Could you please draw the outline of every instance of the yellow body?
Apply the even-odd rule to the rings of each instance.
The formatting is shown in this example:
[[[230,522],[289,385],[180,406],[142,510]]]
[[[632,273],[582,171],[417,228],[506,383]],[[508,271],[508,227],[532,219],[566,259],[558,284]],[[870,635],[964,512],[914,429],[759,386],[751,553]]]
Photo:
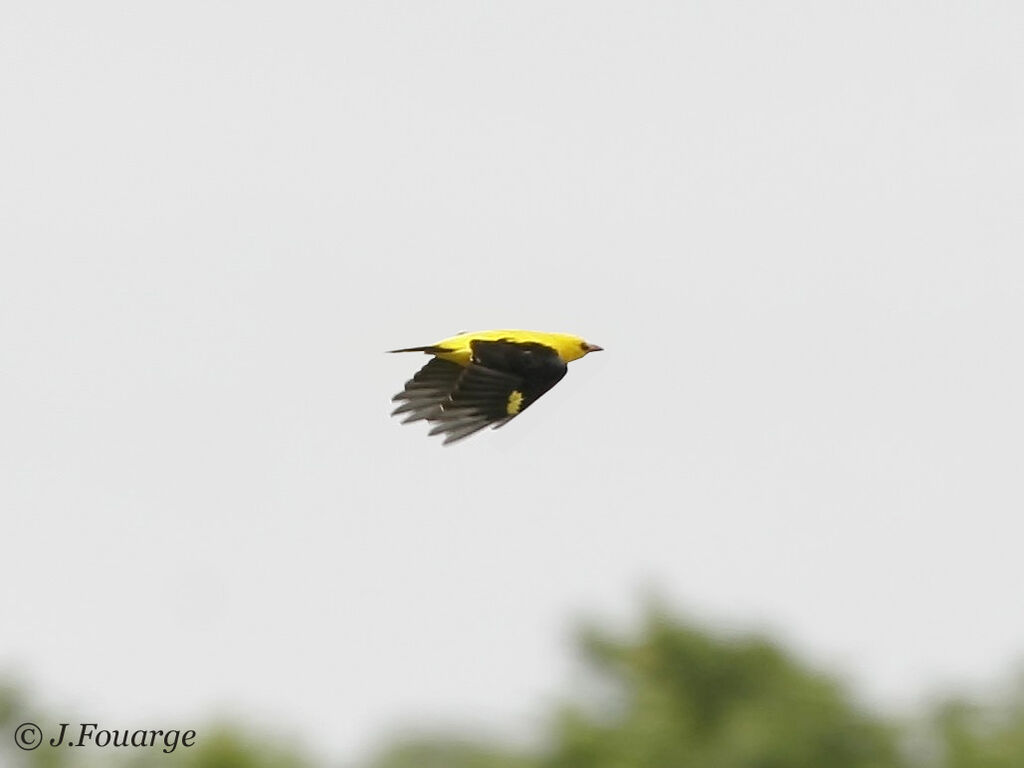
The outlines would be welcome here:
[[[565,363],[579,359],[593,349],[582,338],[569,334],[551,333],[521,330],[489,330],[491,331],[467,332],[438,342],[432,346],[443,351],[436,352],[437,357],[465,366],[469,364],[472,354],[469,342],[476,340],[490,341],[505,340],[516,342],[536,342],[554,349]]]

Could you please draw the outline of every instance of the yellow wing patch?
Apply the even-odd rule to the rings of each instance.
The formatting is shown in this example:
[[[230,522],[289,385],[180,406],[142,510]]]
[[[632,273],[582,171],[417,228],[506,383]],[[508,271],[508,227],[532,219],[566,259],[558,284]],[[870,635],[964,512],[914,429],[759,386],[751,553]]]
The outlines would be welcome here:
[[[521,408],[523,397],[522,392],[515,390],[510,393],[507,403],[506,410],[507,414],[511,416],[517,414]]]

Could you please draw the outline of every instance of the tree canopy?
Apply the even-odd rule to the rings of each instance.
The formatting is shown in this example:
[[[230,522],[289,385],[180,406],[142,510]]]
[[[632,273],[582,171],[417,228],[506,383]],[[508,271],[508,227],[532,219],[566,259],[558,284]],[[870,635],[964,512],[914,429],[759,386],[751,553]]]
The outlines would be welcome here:
[[[767,637],[713,632],[654,610],[634,637],[616,637],[597,628],[582,632],[579,646],[598,694],[568,699],[545,717],[546,729],[534,748],[511,745],[473,734],[431,734],[396,740],[362,763],[365,768],[843,768],[1018,768],[1024,765],[1024,678],[989,700],[961,697],[944,700],[916,718],[894,718],[861,705],[839,678],[808,666]],[[0,741],[0,765],[25,768],[76,768],[101,764],[139,768],[315,768],[321,765],[295,748],[238,727],[210,725],[195,747],[167,755],[158,748],[121,750],[114,756],[87,748],[66,751],[44,745],[34,751],[18,751],[10,738]],[[24,721],[54,722],[39,712],[19,689],[0,686],[0,728],[9,735]],[[359,765],[347,759],[336,765]]]

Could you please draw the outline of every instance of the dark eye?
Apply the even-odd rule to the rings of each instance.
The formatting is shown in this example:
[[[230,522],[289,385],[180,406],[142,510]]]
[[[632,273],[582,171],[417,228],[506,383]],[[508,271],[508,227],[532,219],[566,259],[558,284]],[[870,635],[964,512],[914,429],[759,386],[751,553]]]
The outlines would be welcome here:
[[[581,342],[580,347],[582,350],[586,351],[589,347],[588,343],[584,341],[585,342]]]

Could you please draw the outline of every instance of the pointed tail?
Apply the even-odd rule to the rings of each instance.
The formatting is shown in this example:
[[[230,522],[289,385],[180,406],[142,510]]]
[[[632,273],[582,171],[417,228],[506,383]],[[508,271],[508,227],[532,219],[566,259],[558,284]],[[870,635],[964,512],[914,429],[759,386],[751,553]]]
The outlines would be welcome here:
[[[435,355],[447,351],[445,348],[437,346],[424,346],[420,347],[417,347],[389,350],[388,353],[417,352],[422,352]]]

